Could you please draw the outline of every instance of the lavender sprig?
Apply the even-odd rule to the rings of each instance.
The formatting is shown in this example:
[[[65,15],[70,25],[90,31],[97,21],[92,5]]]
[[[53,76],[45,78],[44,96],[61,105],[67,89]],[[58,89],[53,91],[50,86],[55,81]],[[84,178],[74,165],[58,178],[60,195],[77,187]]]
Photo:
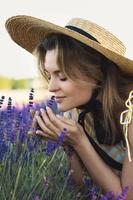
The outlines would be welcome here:
[[[53,140],[48,140],[45,151],[47,153],[45,154],[49,156],[50,155],[51,155],[52,152],[60,147],[63,143],[65,139],[65,137],[67,133],[67,129],[65,127],[62,132],[61,132],[59,137],[58,138],[56,142],[52,141]]]
[[[126,200],[127,194],[129,190],[129,188],[130,187],[126,186],[117,198],[116,200]]]
[[[2,107],[5,97],[6,96],[2,96],[0,100],[0,109]]]
[[[34,88],[31,88],[31,90],[29,94],[29,108],[32,108],[33,106],[34,94]]]
[[[114,193],[113,192],[109,192],[104,195],[101,196],[99,200],[126,200],[127,194],[129,190],[129,188],[127,185],[120,194],[115,198]]]

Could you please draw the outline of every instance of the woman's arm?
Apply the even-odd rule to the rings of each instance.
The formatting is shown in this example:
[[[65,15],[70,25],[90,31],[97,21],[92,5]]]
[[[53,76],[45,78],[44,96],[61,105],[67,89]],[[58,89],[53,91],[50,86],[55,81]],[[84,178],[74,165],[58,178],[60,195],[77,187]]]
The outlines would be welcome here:
[[[65,137],[65,143],[68,143],[68,145],[72,145],[77,154],[82,161],[89,174],[96,183],[106,192],[112,191],[116,195],[117,195],[122,191],[123,187],[126,183],[123,177],[123,175],[121,178],[115,174],[111,168],[101,159],[89,141],[87,137],[84,132],[83,128],[76,122],[70,119],[62,117],[59,117],[55,116],[50,108],[48,108],[46,114],[46,110],[42,112],[42,118],[38,116],[36,118],[38,123],[42,130],[38,130],[36,133],[45,137],[45,136],[51,138],[58,138],[60,132],[64,127],[67,129],[67,133]],[[132,178],[129,173],[127,168],[126,167],[129,164],[124,162],[124,164],[123,171],[125,167],[126,174],[125,173],[129,180],[131,180],[127,182],[131,184]],[[132,185],[129,185],[130,189],[129,197],[128,200],[133,200],[130,197],[133,192],[133,188]],[[131,166],[130,170],[132,169],[133,163],[131,163]]]
[[[86,168],[93,180],[95,182],[102,188],[104,192],[108,192],[113,191],[116,196],[122,191],[121,183],[120,179],[113,171],[99,156],[87,138],[83,140],[77,145],[73,147],[82,160]]]
[[[75,144],[74,148],[75,150],[82,160],[85,166],[92,178],[103,190],[105,192],[113,191],[116,196],[121,192],[124,187],[128,185],[130,189],[129,192],[127,199],[128,200],[133,200],[133,161],[131,162],[129,162],[127,156],[125,158],[123,165],[122,175],[121,178],[115,174],[111,168],[102,160],[92,146],[88,139],[84,137],[76,146]],[[133,123],[132,125],[132,129],[131,126],[129,131],[132,136],[132,138],[130,137],[131,148],[133,152],[133,150],[132,145],[133,147]]]

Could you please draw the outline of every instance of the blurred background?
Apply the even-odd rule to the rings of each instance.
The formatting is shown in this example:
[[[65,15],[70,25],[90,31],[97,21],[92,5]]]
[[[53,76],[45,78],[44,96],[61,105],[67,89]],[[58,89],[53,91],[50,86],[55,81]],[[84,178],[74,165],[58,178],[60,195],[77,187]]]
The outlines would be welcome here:
[[[59,25],[64,26],[71,18],[75,17],[79,17],[83,18],[88,19],[104,27],[110,31],[115,35],[121,39],[127,48],[126,55],[129,58],[133,59],[133,34],[132,21],[133,17],[132,6],[132,0],[108,0],[92,0],[55,0],[57,1],[49,0],[1,0],[0,13],[1,13],[0,22],[0,98],[3,94],[8,98],[10,95],[14,101],[19,103],[28,102],[28,93],[31,87],[35,89],[35,101],[40,101],[46,98],[50,95],[47,90],[47,86],[45,81],[40,80],[37,69],[36,62],[32,55],[24,50],[11,40],[8,34],[5,29],[5,21],[12,16],[19,15],[29,15],[50,21]]]

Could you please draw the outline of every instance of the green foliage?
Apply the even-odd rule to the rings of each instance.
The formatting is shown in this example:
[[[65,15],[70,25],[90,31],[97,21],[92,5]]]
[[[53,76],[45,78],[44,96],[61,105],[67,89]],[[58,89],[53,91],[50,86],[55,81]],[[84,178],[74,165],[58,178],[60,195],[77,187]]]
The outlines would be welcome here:
[[[12,80],[8,78],[2,77],[0,77],[0,89],[11,89],[12,87]]]
[[[29,87],[29,81],[31,80],[27,79],[19,79],[19,80],[7,78],[8,77],[0,77],[0,89],[24,89]]]
[[[21,147],[21,156],[16,160],[12,160],[9,156],[9,154],[6,155],[4,159],[0,164],[0,199],[2,200],[6,199],[7,200],[19,200],[17,199],[26,200],[34,200],[37,195],[40,200],[54,200],[52,199],[59,200],[66,199],[64,200],[76,199],[77,194],[78,192],[78,188],[73,190],[73,187],[68,185],[68,180],[70,175],[65,175],[65,171],[68,167],[67,161],[64,153],[61,149],[55,151],[51,156],[47,157],[43,151],[42,153],[42,145],[46,146],[44,144],[38,143],[38,147],[31,154],[27,154],[26,158],[23,157],[25,151],[27,147],[24,145],[19,144]],[[13,145],[10,150],[10,152],[18,152],[16,145]],[[80,200],[83,198],[81,196]]]
[[[12,81],[11,85],[12,89],[23,89],[27,88],[29,83],[28,84],[28,79],[22,79],[18,80],[12,79]]]

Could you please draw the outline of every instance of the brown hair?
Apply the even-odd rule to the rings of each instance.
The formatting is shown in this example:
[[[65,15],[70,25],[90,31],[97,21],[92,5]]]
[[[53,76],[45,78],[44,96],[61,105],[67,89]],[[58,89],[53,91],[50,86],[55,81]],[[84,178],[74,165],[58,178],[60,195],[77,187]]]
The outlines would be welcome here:
[[[46,73],[44,64],[45,62],[45,57],[47,50],[57,49],[58,54],[57,55],[57,63],[60,69],[64,74],[67,78],[68,77],[73,80],[80,80],[76,72],[78,71],[90,79],[91,77],[98,84],[95,86],[100,88],[101,99],[102,103],[104,117],[103,122],[104,127],[108,134],[105,139],[105,143],[110,144],[116,143],[123,138],[122,128],[119,122],[120,114],[124,109],[124,103],[128,96],[129,92],[133,86],[133,77],[128,76],[122,73],[117,65],[103,56],[103,55],[98,52],[90,47],[85,45],[82,43],[70,37],[60,33],[53,33],[53,32],[46,35],[44,39],[37,47],[35,51],[38,61],[38,66],[41,73],[47,80],[47,73]]]

